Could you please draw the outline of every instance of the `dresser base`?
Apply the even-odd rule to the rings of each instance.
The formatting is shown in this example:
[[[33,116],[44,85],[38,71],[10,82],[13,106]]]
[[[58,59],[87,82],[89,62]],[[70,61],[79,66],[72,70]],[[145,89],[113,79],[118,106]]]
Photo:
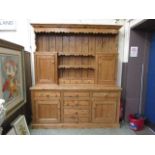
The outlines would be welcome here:
[[[119,128],[120,126],[120,124],[110,124],[112,123],[108,124],[109,123],[105,124],[105,123],[103,124],[85,123],[76,124],[72,123],[65,123],[53,124],[55,123],[49,124],[38,124],[32,123],[32,128],[43,128],[47,129],[52,128]]]

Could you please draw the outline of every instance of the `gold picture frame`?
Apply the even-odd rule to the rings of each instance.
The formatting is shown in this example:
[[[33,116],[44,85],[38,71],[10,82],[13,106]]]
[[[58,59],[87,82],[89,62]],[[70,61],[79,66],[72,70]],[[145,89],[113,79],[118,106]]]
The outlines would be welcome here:
[[[26,103],[26,95],[24,89],[25,91],[25,82],[24,63],[24,53],[23,55],[24,50],[22,46],[17,45],[0,39],[0,98],[3,98],[5,101],[6,113],[6,117],[8,117],[11,115],[25,103]]]
[[[15,129],[12,127],[7,133],[6,135],[17,135]]]

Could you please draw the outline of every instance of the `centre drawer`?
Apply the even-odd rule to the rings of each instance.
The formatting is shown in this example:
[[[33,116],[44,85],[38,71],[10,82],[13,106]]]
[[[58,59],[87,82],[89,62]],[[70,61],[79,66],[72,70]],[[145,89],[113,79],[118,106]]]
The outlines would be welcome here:
[[[82,122],[80,123],[85,122],[89,122],[90,118],[90,111],[89,110],[85,110],[71,109],[64,109],[64,122],[73,123],[77,123]]]
[[[72,108],[85,109],[89,109],[89,100],[64,100],[63,104],[64,102],[64,108]]]
[[[89,110],[84,110],[70,109],[64,109],[64,115],[65,117],[70,116],[77,116],[78,115],[80,117],[88,117],[89,115]]]
[[[69,92],[64,92],[64,97],[89,97],[89,92],[80,92],[68,91]]]
[[[46,100],[47,100],[54,97],[55,98],[59,98],[60,96],[60,92],[56,91],[35,91],[34,94],[34,98],[36,99],[43,100],[41,99]]]

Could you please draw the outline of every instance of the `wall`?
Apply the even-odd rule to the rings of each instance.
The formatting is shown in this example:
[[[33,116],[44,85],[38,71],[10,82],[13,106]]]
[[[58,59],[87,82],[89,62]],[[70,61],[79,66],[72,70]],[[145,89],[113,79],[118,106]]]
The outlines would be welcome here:
[[[149,42],[151,35],[151,34],[144,31],[133,30],[131,31],[130,42],[130,46],[128,47],[134,46],[138,46],[138,57],[135,58],[129,57],[127,72],[126,85],[126,117],[127,117],[129,113],[143,113],[144,111],[145,100],[147,75],[148,59],[148,53],[150,46]]]
[[[30,49],[30,28],[29,21],[26,19],[20,19],[16,18],[18,19],[12,19],[15,20],[17,25],[16,26],[16,30],[14,31],[0,31],[0,38],[6,40],[7,40],[14,43],[21,45],[25,48],[25,50],[29,51]],[[8,20],[10,20],[9,18]]]

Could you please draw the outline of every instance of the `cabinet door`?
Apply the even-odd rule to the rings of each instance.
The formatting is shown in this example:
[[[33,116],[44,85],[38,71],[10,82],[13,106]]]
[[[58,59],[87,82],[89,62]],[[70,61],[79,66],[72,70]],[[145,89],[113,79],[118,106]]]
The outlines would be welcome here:
[[[96,74],[96,80],[97,84],[113,85],[115,84],[116,74],[116,65],[117,63],[116,58],[117,54],[113,53],[103,53],[101,54],[97,54],[96,63],[97,63]]]
[[[58,100],[53,100],[49,101],[35,101],[35,119],[36,123],[45,123],[60,122],[60,101]]]
[[[97,100],[93,101],[92,117],[92,121],[98,123],[114,123],[116,119],[116,110],[117,112],[116,106],[116,102],[114,101],[106,101],[100,100]]]
[[[51,54],[44,52],[40,53],[36,53],[35,56],[35,62],[36,78],[36,83],[57,83],[57,55],[55,54]]]

